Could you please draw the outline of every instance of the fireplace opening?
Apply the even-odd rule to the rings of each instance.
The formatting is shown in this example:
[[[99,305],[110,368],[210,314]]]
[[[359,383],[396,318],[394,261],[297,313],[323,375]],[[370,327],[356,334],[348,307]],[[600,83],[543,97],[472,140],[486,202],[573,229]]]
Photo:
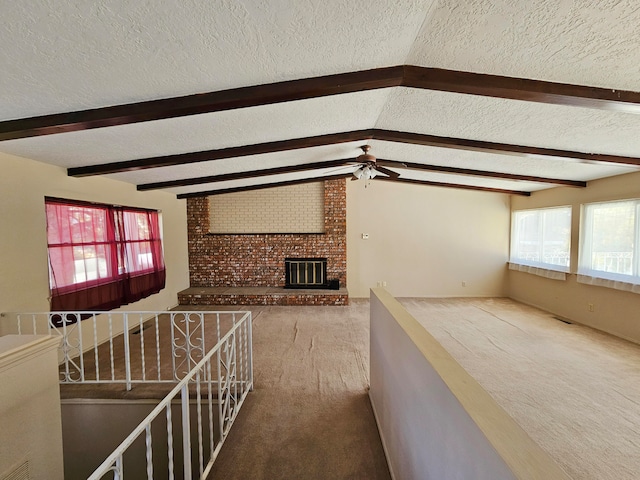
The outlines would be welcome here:
[[[327,278],[327,258],[285,258],[285,288],[317,288],[326,289],[329,285]]]

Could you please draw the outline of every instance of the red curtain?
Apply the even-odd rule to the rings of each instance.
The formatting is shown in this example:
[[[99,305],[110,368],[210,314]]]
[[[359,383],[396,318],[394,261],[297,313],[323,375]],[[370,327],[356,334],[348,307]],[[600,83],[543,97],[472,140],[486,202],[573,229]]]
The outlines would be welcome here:
[[[149,210],[80,203],[72,201],[46,198],[46,203],[51,295],[51,311],[88,310],[109,310],[141,299],[158,292],[165,286],[166,273],[162,253],[158,212]]]

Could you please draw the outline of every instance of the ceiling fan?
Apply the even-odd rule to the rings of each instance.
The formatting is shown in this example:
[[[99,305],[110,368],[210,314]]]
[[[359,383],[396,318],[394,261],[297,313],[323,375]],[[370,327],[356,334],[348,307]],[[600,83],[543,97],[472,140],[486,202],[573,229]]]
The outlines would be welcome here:
[[[364,145],[360,147],[364,153],[355,158],[355,163],[359,166],[353,173],[352,181],[361,179],[368,180],[375,178],[380,173],[381,173],[391,178],[398,178],[401,174],[376,164],[377,158],[373,155],[367,152],[371,149],[370,145]]]

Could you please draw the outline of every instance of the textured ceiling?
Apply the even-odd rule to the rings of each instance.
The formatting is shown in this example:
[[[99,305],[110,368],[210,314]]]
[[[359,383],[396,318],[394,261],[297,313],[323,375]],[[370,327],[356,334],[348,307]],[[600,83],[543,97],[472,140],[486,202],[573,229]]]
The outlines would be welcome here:
[[[640,91],[640,37],[637,33],[640,22],[640,5],[637,0],[440,0],[414,43],[406,63],[418,65],[577,84]]]
[[[576,107],[571,107],[432,91],[402,88],[397,88],[393,92],[378,119],[375,127],[396,130],[404,130],[441,136],[448,136],[541,147],[635,156],[640,156],[640,115],[621,112],[612,112]],[[636,56],[640,62],[640,48]]]
[[[115,0],[111,2],[38,0],[27,2],[0,2],[0,128],[4,121],[104,107],[398,65],[411,65],[640,92],[640,6],[636,0],[396,0],[392,1],[236,0]],[[2,141],[0,151],[72,169],[170,155],[243,146],[359,130],[376,129],[573,152],[640,157],[640,114],[510,99],[397,86],[150,121]],[[414,164],[482,171],[482,175],[389,167],[409,180],[527,192],[558,186],[554,183],[502,177],[506,174],[583,182],[639,170],[639,166],[581,160],[561,155],[519,155],[506,150],[498,153],[420,145],[363,134],[362,138],[333,144],[113,173],[109,177],[138,185],[271,169],[357,157],[364,142],[372,145],[372,153],[381,159]],[[307,179],[352,171],[355,167],[331,167],[261,176],[253,172],[245,178],[166,187],[175,195]]]
[[[27,2],[2,2],[2,15],[0,61],[2,68],[2,119],[17,118],[253,85],[404,63],[432,1],[396,0],[392,2],[291,0],[113,0],[105,3],[88,0],[34,0]]]

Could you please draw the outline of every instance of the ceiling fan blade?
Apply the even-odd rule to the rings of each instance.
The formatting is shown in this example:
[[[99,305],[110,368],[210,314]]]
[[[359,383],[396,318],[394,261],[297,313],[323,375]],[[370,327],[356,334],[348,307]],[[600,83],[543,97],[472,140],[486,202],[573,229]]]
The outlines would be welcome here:
[[[390,177],[391,178],[397,178],[401,175],[400,174],[396,172],[381,166],[376,165],[375,168],[378,172],[382,173]]]

